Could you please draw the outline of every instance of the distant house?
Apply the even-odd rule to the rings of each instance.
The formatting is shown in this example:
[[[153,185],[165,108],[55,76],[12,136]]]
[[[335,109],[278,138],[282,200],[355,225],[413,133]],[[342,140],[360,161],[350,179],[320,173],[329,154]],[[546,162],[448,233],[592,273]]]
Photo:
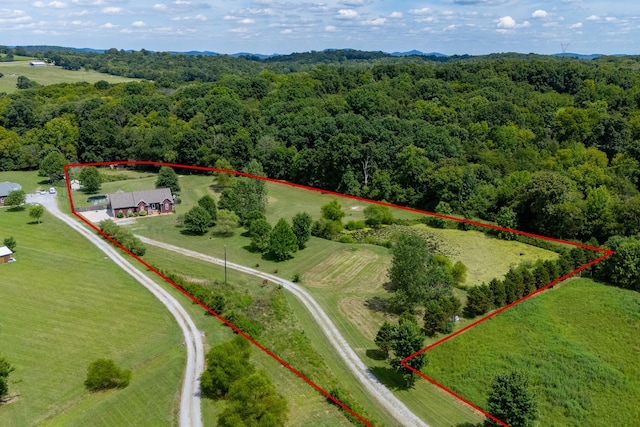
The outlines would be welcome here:
[[[37,67],[43,67],[47,65],[45,61],[37,60],[33,60],[35,61],[30,61],[30,66]]]
[[[70,186],[71,190],[80,190],[81,186],[81,182],[76,179],[74,179],[70,182]]]
[[[174,207],[174,200],[170,188],[159,189],[130,192],[117,192],[108,195],[109,201],[108,209],[113,216],[117,216],[121,212],[124,216],[145,211],[147,215],[173,213]]]
[[[11,262],[13,253],[8,247],[4,246],[0,247],[0,264],[8,263]]]
[[[0,182],[0,205],[3,205],[6,197],[7,197],[10,192],[17,190],[21,190],[21,186],[19,184],[10,182]]]

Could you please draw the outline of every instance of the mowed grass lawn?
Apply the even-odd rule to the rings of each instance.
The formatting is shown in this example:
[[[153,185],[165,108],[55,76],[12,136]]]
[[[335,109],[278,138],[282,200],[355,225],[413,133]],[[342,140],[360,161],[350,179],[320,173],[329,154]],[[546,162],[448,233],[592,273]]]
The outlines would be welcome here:
[[[18,77],[23,76],[43,86],[62,83],[70,83],[83,82],[94,83],[101,80],[104,80],[110,83],[118,83],[134,81],[139,81],[139,79],[126,78],[93,71],[78,70],[76,71],[66,70],[61,67],[50,65],[43,67],[32,67],[29,60],[20,60],[22,61],[4,62],[0,62],[0,73],[5,74],[0,80],[0,92],[12,93],[18,90],[16,86]]]
[[[185,360],[181,333],[173,318],[161,303],[85,239],[45,212],[42,224],[31,224],[26,210],[16,212],[0,207],[0,238],[12,236],[17,240],[16,256],[17,262],[0,266],[0,352],[17,369],[9,377],[10,395],[19,395],[17,400],[0,408],[0,426],[48,425],[85,426],[141,425],[168,426],[177,424],[176,414]],[[88,365],[97,358],[113,358],[118,365],[132,370],[131,384],[125,389],[89,394],[83,386]]]
[[[575,279],[524,302],[427,352],[429,364],[423,372],[481,407],[486,407],[486,398],[492,378],[498,373],[519,370],[528,373],[540,410],[540,426],[638,426],[640,418],[640,311],[640,295],[634,292],[604,285],[587,279]]]
[[[221,258],[227,246],[227,260],[292,279],[297,274],[301,275],[302,283],[318,300],[365,363],[419,415],[433,425],[451,425],[481,421],[476,413],[425,381],[418,381],[415,388],[408,391],[402,388],[403,383],[384,361],[376,359],[374,339],[376,332],[385,319],[396,320],[370,307],[375,298],[386,298],[391,295],[382,287],[387,280],[386,272],[391,262],[390,249],[371,245],[342,244],[312,237],[305,250],[296,253],[294,259],[284,262],[274,262],[248,250],[249,238],[242,235],[243,229],[237,229],[233,236],[225,238],[212,235],[194,236],[182,233],[183,229],[176,227],[176,215],[150,218],[140,218],[131,227],[135,233]],[[461,259],[469,268],[469,283],[476,284],[495,276],[500,277],[512,266],[528,260],[556,258],[557,254],[517,242],[505,242],[475,231],[427,229],[445,244],[454,261]],[[320,218],[320,207],[337,197],[274,183],[267,183],[269,201],[266,218],[273,224],[280,216],[290,220],[297,212],[306,211],[315,219]],[[182,203],[176,207],[177,214],[182,214],[195,205],[197,199],[206,194],[217,195],[211,187],[213,177],[205,175],[185,175],[180,178]],[[338,198],[347,213],[344,221],[364,219],[363,210],[367,203],[348,199]],[[143,177],[105,184],[103,188],[142,189],[152,184],[153,178]],[[419,214],[394,209],[395,217],[416,218]],[[300,320],[307,316],[304,308],[292,301]],[[249,286],[255,286],[250,278],[243,278]],[[470,322],[465,319],[458,326],[462,327]]]

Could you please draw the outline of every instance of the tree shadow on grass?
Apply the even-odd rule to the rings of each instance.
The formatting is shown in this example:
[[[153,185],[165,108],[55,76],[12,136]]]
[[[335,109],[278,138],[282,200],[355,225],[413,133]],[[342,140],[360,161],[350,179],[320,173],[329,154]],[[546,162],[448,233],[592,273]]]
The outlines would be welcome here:
[[[251,245],[246,245],[242,247],[245,250],[251,253],[255,253],[257,254],[262,253],[262,251],[256,248]]]
[[[370,372],[383,384],[388,388],[395,391],[406,390],[406,381],[399,372],[389,366],[377,366],[375,367],[369,367]]]
[[[378,349],[367,349],[366,352],[366,356],[371,359],[376,360],[385,360],[387,359],[387,355],[382,351]]]
[[[391,304],[388,299],[376,296],[371,298],[367,299],[364,304],[367,308],[375,312],[386,313],[391,312]]]
[[[25,210],[26,209],[25,205],[20,205],[22,206],[18,206],[8,207],[7,210],[9,212],[20,212]]]
[[[28,225],[38,225],[42,224],[42,221],[36,221],[38,220],[34,221],[27,222]]]
[[[187,229],[183,229],[179,231],[182,235],[191,236],[202,236],[207,233],[206,232],[202,233],[197,233],[192,231],[192,230]]]

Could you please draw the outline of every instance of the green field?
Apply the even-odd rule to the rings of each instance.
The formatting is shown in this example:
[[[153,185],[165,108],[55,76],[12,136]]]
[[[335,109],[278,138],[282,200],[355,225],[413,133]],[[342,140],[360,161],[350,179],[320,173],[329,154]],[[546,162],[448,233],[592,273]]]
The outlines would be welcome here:
[[[575,279],[518,305],[498,316],[477,326],[471,331],[446,342],[427,353],[429,364],[424,373],[478,405],[484,408],[491,378],[498,373],[518,369],[528,372],[541,413],[540,426],[637,426],[640,417],[640,294],[605,285],[586,279]]]
[[[0,211],[0,238],[12,236],[17,240],[16,263],[0,265],[0,351],[17,369],[10,376],[10,395],[19,395],[16,400],[0,407],[0,425],[12,426],[41,425],[83,426],[88,425],[174,425],[185,358],[180,330],[169,312],[145,289],[110,261],[90,243],[47,213],[41,225],[31,224],[26,210],[16,212],[3,207]],[[88,363],[100,357],[113,358],[120,366],[132,370],[132,381],[126,389],[90,394],[83,387]],[[26,175],[22,185],[32,182],[30,175]]]
[[[17,80],[19,76],[24,76],[37,83],[44,86],[61,83],[70,83],[83,82],[94,83],[101,80],[104,80],[110,83],[119,83],[140,80],[135,79],[109,75],[95,71],[80,70],[76,71],[65,70],[60,67],[49,65],[45,67],[30,67],[29,60],[36,58],[27,58],[23,60],[10,62],[0,62],[0,71],[4,76],[0,78],[0,92],[12,93],[18,90],[16,86]]]

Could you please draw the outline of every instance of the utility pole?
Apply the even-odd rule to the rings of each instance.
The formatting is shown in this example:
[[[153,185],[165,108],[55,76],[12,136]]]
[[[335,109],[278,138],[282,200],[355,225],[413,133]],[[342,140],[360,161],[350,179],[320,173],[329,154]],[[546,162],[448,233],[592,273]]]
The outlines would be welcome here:
[[[228,246],[224,245],[224,279],[225,287],[227,284],[227,247]]]

